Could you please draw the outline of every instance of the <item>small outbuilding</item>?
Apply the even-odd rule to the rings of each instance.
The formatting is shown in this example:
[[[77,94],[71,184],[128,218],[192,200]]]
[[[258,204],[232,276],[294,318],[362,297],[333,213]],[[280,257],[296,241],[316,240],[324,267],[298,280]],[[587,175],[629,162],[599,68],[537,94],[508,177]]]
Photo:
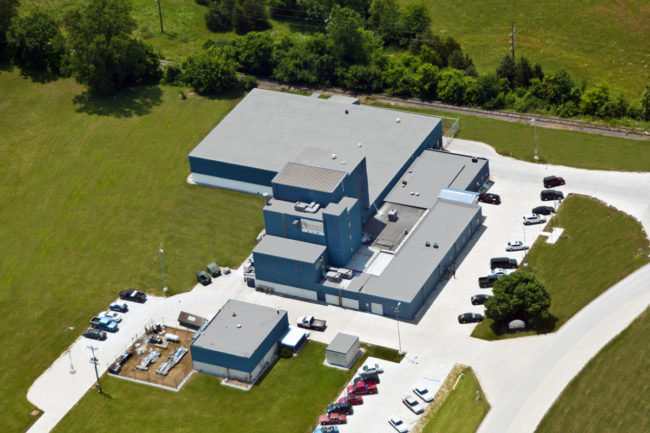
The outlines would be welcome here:
[[[209,320],[202,317],[183,311],[181,311],[178,318],[178,321],[180,325],[188,328],[197,330]]]
[[[292,351],[295,354],[299,353],[306,344],[307,340],[308,333],[303,329],[295,327],[290,326],[288,331],[281,341],[282,347],[285,347]]]
[[[330,364],[347,368],[351,367],[361,354],[359,337],[341,333],[338,333],[326,349],[326,361]]]
[[[222,308],[209,323],[196,333],[190,346],[193,368],[199,372],[247,383],[252,385],[274,361],[278,357],[279,342],[289,329],[287,312],[285,311],[231,299]]]

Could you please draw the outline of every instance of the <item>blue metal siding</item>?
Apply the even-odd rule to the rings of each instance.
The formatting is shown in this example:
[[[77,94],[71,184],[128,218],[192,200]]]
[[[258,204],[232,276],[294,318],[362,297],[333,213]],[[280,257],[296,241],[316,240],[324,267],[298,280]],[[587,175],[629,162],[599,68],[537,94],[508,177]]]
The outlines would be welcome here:
[[[325,206],[330,203],[337,203],[343,196],[343,183],[339,184],[334,191],[330,193],[281,184],[272,183],[273,195],[275,198],[287,201],[296,202],[300,201],[305,202],[315,202]]]
[[[359,200],[364,208],[365,207],[369,206],[369,198],[367,174],[366,159],[365,156],[355,168],[353,171],[346,176],[343,182],[345,196],[355,198]]]
[[[271,186],[271,182],[277,173],[273,171],[233,164],[190,156],[189,160],[191,172],[201,174],[224,178],[267,186]]]
[[[301,229],[300,219],[304,219],[321,222],[320,220],[284,214],[268,208],[263,210],[264,216],[266,234],[271,235],[321,245],[326,245],[326,241],[325,236],[313,233],[305,232]],[[310,215],[305,212],[305,216]],[[297,224],[293,223],[298,220]]]
[[[310,263],[300,262],[285,258],[258,253],[254,253],[256,279],[278,283],[295,287],[308,288],[314,288],[321,276],[321,270],[318,264],[321,259],[325,260],[322,254],[315,263]]]
[[[191,345],[190,348],[192,360],[198,362],[221,366],[227,368],[238,370],[250,373],[255,367],[249,358],[240,357],[218,351],[215,351],[204,348]]]
[[[331,265],[344,267],[351,257],[353,252],[351,249],[351,237],[349,232],[348,213],[347,208],[339,215],[323,213],[325,228],[327,248],[328,255]]]
[[[348,211],[349,224],[349,228],[351,236],[351,246],[353,253],[356,252],[362,243],[361,239],[362,235],[362,216],[361,212],[362,206],[358,200]]]
[[[250,362],[253,367],[251,370],[244,370],[250,373],[262,360],[274,344],[278,343],[286,333],[289,327],[288,318],[288,314],[284,314],[282,318],[275,326],[272,330],[258,347],[251,357]]]

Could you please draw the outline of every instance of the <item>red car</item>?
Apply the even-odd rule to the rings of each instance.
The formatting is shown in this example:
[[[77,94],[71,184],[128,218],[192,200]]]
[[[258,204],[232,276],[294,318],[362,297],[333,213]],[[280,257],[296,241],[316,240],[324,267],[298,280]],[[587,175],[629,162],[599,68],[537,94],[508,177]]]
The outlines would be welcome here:
[[[331,414],[322,415],[319,417],[319,421],[321,425],[325,425],[342,424],[346,423],[346,416],[345,414],[335,413],[329,413]]]
[[[343,397],[338,400],[339,403],[347,402],[351,405],[359,405],[363,403],[363,397],[360,395],[354,394],[350,394],[350,395]]]
[[[364,382],[357,382],[347,387],[347,391],[348,395],[353,394],[359,395],[366,394],[374,394],[378,392],[377,385]]]

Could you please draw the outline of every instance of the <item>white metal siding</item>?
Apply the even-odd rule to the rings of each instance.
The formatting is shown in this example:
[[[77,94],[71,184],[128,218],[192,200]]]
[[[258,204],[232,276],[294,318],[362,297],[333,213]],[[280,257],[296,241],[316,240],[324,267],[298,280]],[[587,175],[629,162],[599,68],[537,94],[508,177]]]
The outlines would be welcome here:
[[[266,281],[260,280],[256,280],[256,286],[272,287],[276,293],[284,294],[290,296],[306,299],[313,300],[317,300],[317,294],[315,291],[303,289],[299,288]]]
[[[327,304],[339,305],[339,298],[337,295],[333,295],[327,294],[325,296]]]
[[[269,186],[240,181],[219,177],[195,173],[191,173],[189,180],[197,184],[222,188],[241,192],[261,195],[265,192],[272,196],[272,188]]]
[[[270,349],[260,362],[255,368],[251,374],[252,379],[250,381],[255,382],[258,378],[268,367],[274,360],[277,355],[277,348],[278,344],[276,342]]]
[[[358,310],[359,308],[359,301],[343,297],[342,300],[342,306],[345,307],[354,309]]]
[[[371,303],[371,312],[375,314],[382,315],[383,315],[383,305],[378,303]]]
[[[326,355],[328,363],[335,365],[342,366],[347,366],[347,362],[346,355],[347,354],[328,351],[327,350]]]

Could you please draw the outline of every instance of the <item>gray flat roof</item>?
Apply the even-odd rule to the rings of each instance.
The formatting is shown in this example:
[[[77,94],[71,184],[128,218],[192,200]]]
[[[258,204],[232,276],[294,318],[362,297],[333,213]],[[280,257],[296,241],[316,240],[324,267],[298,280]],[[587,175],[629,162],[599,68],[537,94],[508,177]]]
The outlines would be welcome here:
[[[340,171],[293,162],[289,162],[282,171],[277,174],[273,180],[274,183],[330,193],[334,191],[344,178],[346,174],[344,171]]]
[[[286,214],[288,215],[315,220],[323,221],[323,213],[329,214],[340,215],[345,208],[350,209],[355,203],[358,200],[350,197],[343,197],[339,203],[330,203],[325,206],[321,206],[316,212],[311,213],[295,210],[294,206],[294,202],[276,199],[271,199],[264,209]]]
[[[443,151],[426,150],[417,158],[387,196],[385,201],[423,208],[431,208],[435,203],[442,188],[450,187],[462,190],[468,189],[469,183],[488,162],[483,158],[476,158],[476,162],[472,162],[472,157]],[[403,180],[407,181],[405,186]]]
[[[366,293],[410,303],[427,279],[470,223],[480,213],[480,206],[475,204],[469,204],[439,199],[423,218],[418,225],[398,251],[381,276],[369,278],[361,291]],[[428,247],[425,245],[427,241],[432,245]],[[434,242],[438,244],[438,248],[433,247]]]
[[[193,343],[194,346],[242,357],[249,358],[283,317],[287,315],[286,311],[230,299],[226,303]]]
[[[328,345],[326,350],[338,353],[347,353],[359,339],[359,337],[346,334],[342,333],[338,333],[329,345]]]
[[[275,236],[265,235],[262,239],[253,249],[253,253],[258,253],[282,257],[300,262],[315,263],[320,256],[326,251],[326,246],[315,244]]]
[[[333,102],[328,100],[286,93],[254,89],[191,151],[190,156],[263,169],[278,172],[307,146],[318,148],[326,155],[336,154],[339,161],[355,161],[366,156],[370,202],[374,202],[383,191],[401,167],[406,164],[417,148],[430,134],[441,120],[433,117],[366,106]]]

